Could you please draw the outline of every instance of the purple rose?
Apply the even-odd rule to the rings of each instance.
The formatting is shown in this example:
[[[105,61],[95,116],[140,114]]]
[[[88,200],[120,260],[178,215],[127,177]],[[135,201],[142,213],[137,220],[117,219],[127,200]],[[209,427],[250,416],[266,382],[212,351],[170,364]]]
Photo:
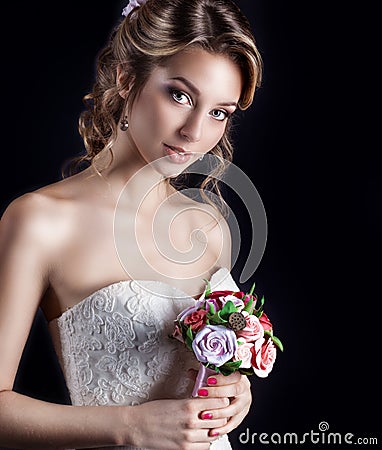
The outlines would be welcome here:
[[[197,359],[201,362],[212,364],[219,367],[231,359],[236,354],[237,346],[236,333],[231,329],[217,325],[206,325],[202,330],[197,333],[192,343],[192,347]]]

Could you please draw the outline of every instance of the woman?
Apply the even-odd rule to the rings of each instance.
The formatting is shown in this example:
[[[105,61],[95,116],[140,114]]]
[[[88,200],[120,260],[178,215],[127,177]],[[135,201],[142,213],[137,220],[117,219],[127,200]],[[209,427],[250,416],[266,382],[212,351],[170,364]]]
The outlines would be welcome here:
[[[96,448],[107,447],[171,449],[230,449],[227,434],[239,425],[250,409],[251,395],[248,378],[237,374],[210,377],[207,388],[200,390],[198,398],[190,398],[195,361],[178,342],[167,337],[176,315],[201,295],[207,278],[214,288],[237,289],[229,273],[231,257],[229,229],[220,208],[215,205],[221,199],[216,177],[224,168],[224,160],[232,160],[229,130],[232,113],[249,106],[261,77],[261,60],[247,21],[238,8],[229,0],[149,0],[130,3],[124,10],[124,17],[98,56],[97,77],[92,91],[86,98],[88,108],[80,117],[80,130],[87,152],[77,163],[89,163],[87,167],[60,181],[19,197],[8,206],[1,220],[0,237],[1,254],[0,269],[0,445],[17,448]],[[46,316],[71,396],[72,405],[57,405],[27,397],[12,391],[16,371],[36,310],[40,306]],[[207,153],[220,164],[209,170],[201,186],[203,201],[193,199],[189,191],[180,188],[186,171]],[[205,195],[207,187],[213,194]]]

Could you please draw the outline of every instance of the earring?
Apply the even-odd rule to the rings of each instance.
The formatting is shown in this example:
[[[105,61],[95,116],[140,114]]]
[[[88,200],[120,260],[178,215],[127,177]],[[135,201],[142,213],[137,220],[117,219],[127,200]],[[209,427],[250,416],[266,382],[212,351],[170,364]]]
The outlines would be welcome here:
[[[125,117],[121,120],[120,124],[120,128],[122,131],[126,131],[127,130],[129,126],[127,118],[127,116],[123,116]]]
[[[202,161],[204,157],[204,154],[203,154],[198,158],[200,162],[201,161]]]

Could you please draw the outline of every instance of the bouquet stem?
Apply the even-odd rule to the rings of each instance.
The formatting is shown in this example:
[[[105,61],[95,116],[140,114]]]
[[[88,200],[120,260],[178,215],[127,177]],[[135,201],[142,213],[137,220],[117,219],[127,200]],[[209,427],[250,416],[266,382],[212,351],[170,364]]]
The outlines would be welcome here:
[[[209,377],[216,374],[216,371],[205,366],[204,364],[200,363],[198,372],[197,376],[192,393],[192,397],[198,397],[198,390],[202,387],[204,387],[208,385],[207,380]]]

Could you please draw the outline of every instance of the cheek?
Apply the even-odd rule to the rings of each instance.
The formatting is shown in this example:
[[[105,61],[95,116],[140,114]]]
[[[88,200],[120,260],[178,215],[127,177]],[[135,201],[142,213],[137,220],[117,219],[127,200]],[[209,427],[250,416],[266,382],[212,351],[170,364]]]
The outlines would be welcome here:
[[[216,146],[220,141],[224,135],[226,128],[226,122],[221,123],[213,121],[213,119],[209,119],[206,128],[205,135],[204,133],[205,139],[205,143],[209,150],[210,150]],[[212,120],[212,123],[210,122],[209,121]]]
[[[160,94],[155,95],[142,93],[132,111],[130,122],[132,134],[137,134],[141,135],[141,139],[146,140],[153,136],[160,135],[162,137],[170,130],[177,126],[181,119],[181,114]]]

